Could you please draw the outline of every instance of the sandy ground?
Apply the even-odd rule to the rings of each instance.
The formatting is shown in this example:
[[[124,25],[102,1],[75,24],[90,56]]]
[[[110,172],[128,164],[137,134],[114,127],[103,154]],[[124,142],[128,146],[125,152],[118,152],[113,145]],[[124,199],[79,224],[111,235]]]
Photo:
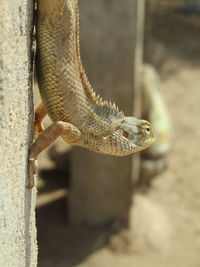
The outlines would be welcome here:
[[[73,266],[86,267],[193,267],[200,267],[200,154],[200,126],[199,122],[200,112],[199,100],[200,96],[200,64],[199,48],[200,36],[196,33],[200,32],[200,17],[190,17],[177,14],[164,14],[152,14],[150,29],[146,41],[147,46],[145,56],[147,62],[151,62],[159,71],[161,78],[162,91],[168,105],[171,117],[173,130],[172,137],[172,147],[169,159],[170,163],[168,170],[155,179],[148,193],[135,195],[135,204],[130,214],[137,220],[133,221],[134,230],[128,234],[133,244],[122,252],[117,245],[117,250],[106,247],[100,248],[105,239],[101,234],[105,229],[82,229],[70,226],[66,227],[67,219],[61,211],[66,208],[65,197],[39,209],[37,213],[38,223],[39,257],[39,267],[69,267]],[[49,189],[55,177],[60,177],[57,183],[58,195],[62,196],[61,189],[66,187],[66,171],[60,171],[59,176],[56,172],[51,172],[50,179],[48,170],[41,173],[44,178],[48,176]]]

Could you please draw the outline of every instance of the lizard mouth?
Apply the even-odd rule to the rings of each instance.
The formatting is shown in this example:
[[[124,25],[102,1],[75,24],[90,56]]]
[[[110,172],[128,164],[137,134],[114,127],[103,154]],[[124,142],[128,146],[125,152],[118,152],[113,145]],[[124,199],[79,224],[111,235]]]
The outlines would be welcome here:
[[[141,146],[145,144],[150,144],[155,142],[156,141],[156,137],[153,131],[153,130],[150,131],[152,132],[147,135],[140,134],[138,135],[136,143],[139,145],[141,145]]]

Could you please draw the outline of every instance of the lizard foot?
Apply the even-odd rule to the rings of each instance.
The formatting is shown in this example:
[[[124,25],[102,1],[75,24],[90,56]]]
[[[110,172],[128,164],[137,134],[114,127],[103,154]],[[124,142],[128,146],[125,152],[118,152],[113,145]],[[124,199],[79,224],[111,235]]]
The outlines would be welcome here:
[[[37,171],[37,167],[35,161],[35,159],[34,158],[30,158],[28,161],[28,181],[27,188],[30,189],[34,187],[35,183],[34,175],[35,175]]]

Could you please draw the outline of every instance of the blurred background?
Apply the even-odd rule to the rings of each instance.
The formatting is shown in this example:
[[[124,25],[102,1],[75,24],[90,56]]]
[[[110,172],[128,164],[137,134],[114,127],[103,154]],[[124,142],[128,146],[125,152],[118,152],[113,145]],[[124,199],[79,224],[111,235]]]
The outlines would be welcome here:
[[[143,118],[151,120],[157,132],[158,142],[152,149],[141,154],[136,161],[139,168],[137,179],[133,180],[135,159],[130,158],[117,160],[94,154],[90,154],[77,148],[73,149],[60,139],[39,157],[39,172],[37,210],[37,223],[40,267],[69,267],[73,266],[92,267],[200,267],[200,178],[199,172],[200,128],[199,124],[200,108],[199,102],[200,96],[199,84],[200,80],[200,0],[146,0],[144,29],[139,35],[135,34],[135,16],[142,16],[143,11],[133,10],[134,0],[96,0],[80,0],[81,28],[81,50],[86,71],[93,86],[104,98],[114,101],[129,116],[135,108],[134,103],[138,104],[138,113]],[[134,82],[134,61],[141,49],[144,53],[141,74],[140,94],[134,99],[135,94],[132,89]],[[81,176],[83,172],[95,177],[81,180],[75,177]],[[135,47],[135,39],[144,35],[144,43],[140,39],[139,48]],[[49,121],[45,119],[44,125],[48,125]],[[36,105],[40,101],[37,94]],[[116,177],[120,168],[120,178]],[[101,165],[95,165],[97,160]],[[91,168],[95,168],[93,175]]]

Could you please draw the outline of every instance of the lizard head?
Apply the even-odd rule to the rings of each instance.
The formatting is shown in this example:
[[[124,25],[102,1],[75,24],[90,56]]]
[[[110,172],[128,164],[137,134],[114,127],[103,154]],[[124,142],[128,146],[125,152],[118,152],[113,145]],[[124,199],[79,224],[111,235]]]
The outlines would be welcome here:
[[[110,136],[110,142],[112,142],[112,149],[113,150],[108,153],[111,154],[121,156],[130,154],[135,152],[140,151],[148,147],[154,143],[156,139],[153,129],[151,125],[148,121],[143,120],[139,120],[133,117],[124,117],[115,129]]]

